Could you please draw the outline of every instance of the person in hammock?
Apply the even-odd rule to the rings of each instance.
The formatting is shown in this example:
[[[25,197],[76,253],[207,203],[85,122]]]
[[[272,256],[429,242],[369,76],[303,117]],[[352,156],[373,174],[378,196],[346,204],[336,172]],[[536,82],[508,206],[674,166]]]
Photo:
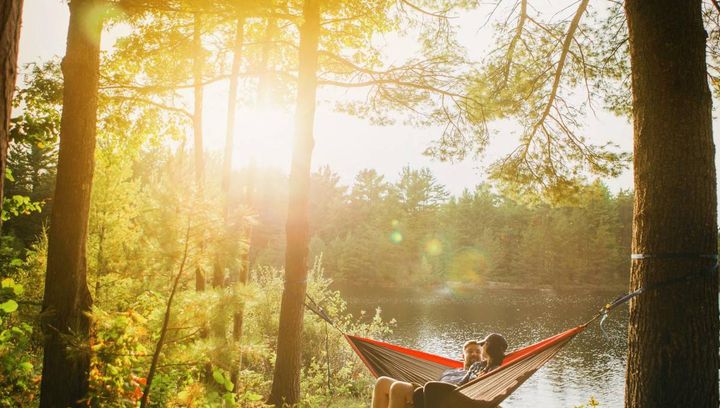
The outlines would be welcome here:
[[[463,344],[463,358],[464,364],[462,369],[450,369],[443,372],[438,381],[458,386],[462,385],[482,374],[489,372],[500,366],[508,346],[504,337],[496,333],[491,333],[483,341],[469,340]],[[413,404],[413,393],[424,385],[406,382],[383,376],[378,378],[374,387],[371,408],[403,408]]]

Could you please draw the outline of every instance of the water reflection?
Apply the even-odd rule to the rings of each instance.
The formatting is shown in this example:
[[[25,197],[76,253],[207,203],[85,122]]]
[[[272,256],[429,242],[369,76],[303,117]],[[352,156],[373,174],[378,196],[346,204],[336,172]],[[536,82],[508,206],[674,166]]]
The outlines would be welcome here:
[[[467,339],[484,337],[489,332],[503,333],[512,349],[530,344],[575,326],[589,319],[599,307],[615,297],[618,293],[598,292],[522,291],[496,289],[459,292],[447,289],[428,292],[411,292],[404,288],[390,289],[339,287],[353,313],[382,307],[385,319],[396,318],[397,325],[392,335],[384,340],[454,358],[459,358],[461,344]],[[503,403],[503,407],[572,407],[586,403],[592,395],[605,407],[622,407],[623,403],[627,315],[626,310],[618,310],[605,324],[606,335],[595,324],[576,338]]]

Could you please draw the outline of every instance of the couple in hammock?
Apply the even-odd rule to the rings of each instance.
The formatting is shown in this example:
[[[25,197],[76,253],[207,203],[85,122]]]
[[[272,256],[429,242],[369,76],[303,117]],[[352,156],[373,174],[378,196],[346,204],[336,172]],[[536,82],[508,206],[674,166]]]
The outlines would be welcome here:
[[[406,382],[387,377],[379,377],[374,387],[371,408],[404,408],[408,406],[417,405],[418,400],[422,401],[423,393],[421,389],[425,386],[453,389],[464,384],[481,375],[491,371],[500,366],[504,358],[508,346],[506,340],[500,334],[492,333],[481,341],[471,340],[464,343],[463,348],[463,354],[464,368],[452,369],[444,371],[437,382],[432,382],[424,385]]]

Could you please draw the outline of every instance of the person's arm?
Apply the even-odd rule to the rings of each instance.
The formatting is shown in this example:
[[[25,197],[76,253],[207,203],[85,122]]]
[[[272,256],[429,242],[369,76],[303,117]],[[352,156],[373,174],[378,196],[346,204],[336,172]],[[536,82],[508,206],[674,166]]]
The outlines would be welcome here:
[[[485,362],[475,362],[468,368],[467,372],[457,385],[459,386],[464,384],[476,377],[479,372],[485,367]]]

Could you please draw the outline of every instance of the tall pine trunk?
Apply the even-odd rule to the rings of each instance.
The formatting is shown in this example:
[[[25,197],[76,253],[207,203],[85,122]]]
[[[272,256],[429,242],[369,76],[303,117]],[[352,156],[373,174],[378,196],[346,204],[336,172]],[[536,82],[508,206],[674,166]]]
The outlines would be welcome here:
[[[96,136],[99,66],[99,46],[102,24],[97,14],[99,0],[74,0],[69,3],[70,15],[66,54],[62,62],[62,71],[64,79],[63,102],[56,184],[48,238],[48,257],[42,314],[45,337],[40,407],[84,406],[79,400],[85,398],[88,388],[88,375],[90,356],[87,342],[91,323],[88,315],[92,302],[86,279],[86,244]]]
[[[627,0],[625,4],[629,30],[632,76],[634,131],[634,179],[635,193],[632,253],[655,255],[686,254],[677,259],[653,258],[633,261],[630,284],[633,289],[690,275],[704,274],[698,278],[645,292],[630,304],[629,341],[625,407],[718,407],[718,273],[708,271],[714,261],[687,254],[715,254],[717,249],[716,179],[711,119],[711,98],[706,75],[705,39],[700,0]]]
[[[23,0],[4,0],[0,6],[0,68],[2,72],[0,83],[0,91],[2,99],[0,101],[0,206],[3,200],[4,183],[7,159],[7,153],[9,141],[9,128],[12,109],[12,103],[17,73],[18,48],[21,24]],[[3,221],[0,217],[0,229]]]
[[[194,170],[196,194],[201,202],[204,197],[204,184],[205,180],[204,171],[204,155],[202,125],[203,107],[203,67],[202,28],[202,18],[199,12],[196,12],[193,17],[193,71],[194,108],[192,121],[193,125],[194,159]],[[195,283],[196,291],[200,292],[205,290],[206,283],[205,274],[199,263],[195,267]],[[202,254],[205,245],[201,242],[199,246]]]
[[[304,4],[302,25],[300,31],[298,90],[296,105],[294,148],[289,183],[289,200],[286,230],[287,236],[285,267],[285,282],[281,305],[277,353],[270,402],[277,406],[296,403],[300,396],[300,385],[301,353],[304,310],[303,305],[306,292],[307,264],[309,239],[308,222],[308,200],[312,151],[314,143],[313,134],[317,84],[316,76],[320,28],[320,12],[318,0],[306,0]]]
[[[244,40],[244,30],[245,20],[244,16],[240,16],[237,21],[232,65],[228,101],[228,111],[226,140],[223,164],[222,186],[223,202],[223,215],[224,221],[227,227],[229,220],[229,195],[234,141],[235,125],[240,67],[242,60],[242,51]],[[233,338],[236,342],[240,340],[242,327],[242,309],[240,306],[239,310],[235,310],[233,314]],[[222,264],[223,270],[228,263],[228,253],[222,253]],[[241,280],[241,273],[239,268],[234,280],[236,284],[246,282]]]
[[[230,180],[232,173],[232,166],[237,103],[240,66],[242,61],[242,50],[244,39],[244,32],[245,18],[242,16],[238,16],[236,24],[236,29],[229,86],[225,144],[224,149],[222,168],[221,188],[223,220],[226,230],[226,239],[231,239],[229,223],[229,210],[230,204],[229,200]],[[213,278],[213,286],[218,287],[223,286],[225,277],[224,275],[229,261],[230,251],[227,250],[229,243],[221,244],[216,257],[215,268]]]

